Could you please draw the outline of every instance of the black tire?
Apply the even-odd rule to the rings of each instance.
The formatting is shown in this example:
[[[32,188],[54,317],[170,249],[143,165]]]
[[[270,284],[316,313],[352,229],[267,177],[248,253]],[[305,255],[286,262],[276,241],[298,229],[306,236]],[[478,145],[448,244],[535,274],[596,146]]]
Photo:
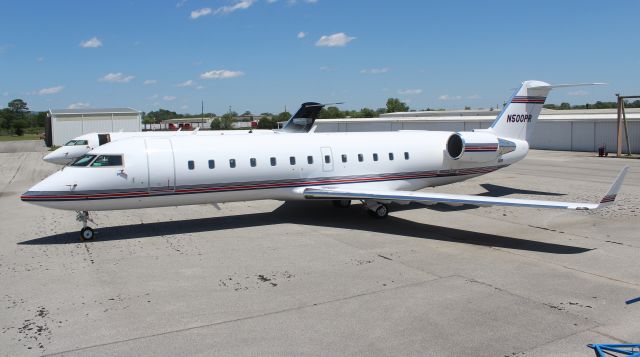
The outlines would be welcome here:
[[[95,236],[94,230],[92,228],[88,227],[83,227],[80,232],[80,236],[82,241],[91,240],[93,240]]]
[[[343,208],[347,208],[351,206],[351,200],[333,200],[332,203],[335,207]]]
[[[387,206],[383,204],[381,204],[374,210],[368,210],[368,213],[373,217],[377,219],[382,219],[387,217],[389,212],[389,210]]]

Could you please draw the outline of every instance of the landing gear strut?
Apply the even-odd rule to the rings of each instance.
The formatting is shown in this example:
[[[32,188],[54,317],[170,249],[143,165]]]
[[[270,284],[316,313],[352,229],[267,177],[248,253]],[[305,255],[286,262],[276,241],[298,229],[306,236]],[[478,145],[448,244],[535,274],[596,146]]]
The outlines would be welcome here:
[[[335,207],[343,208],[347,208],[351,206],[351,200],[333,200],[332,203]]]
[[[387,217],[389,212],[388,206],[386,204],[375,202],[368,201],[364,203],[366,208],[367,208],[367,212],[373,217],[377,219],[382,219]]]
[[[90,240],[94,239],[94,230],[90,227],[87,224],[88,221],[95,223],[89,216],[89,212],[87,211],[77,211],[76,221],[82,222],[83,226],[83,227],[80,232],[80,237],[81,241]]]

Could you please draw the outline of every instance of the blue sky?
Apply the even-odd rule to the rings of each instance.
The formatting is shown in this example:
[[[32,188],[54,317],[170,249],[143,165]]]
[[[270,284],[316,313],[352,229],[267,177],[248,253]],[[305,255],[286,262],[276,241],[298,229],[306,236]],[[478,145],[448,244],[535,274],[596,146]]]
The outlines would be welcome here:
[[[0,100],[24,99],[33,110],[75,107],[132,107],[142,111],[164,108],[183,113],[199,113],[202,99],[206,110],[221,114],[231,108],[236,111],[277,112],[295,109],[303,101],[344,102],[343,109],[382,108],[389,97],[399,97],[413,109],[436,108],[488,107],[503,103],[522,80],[536,79],[554,83],[581,82],[608,82],[609,86],[553,91],[547,102],[577,104],[599,100],[612,101],[616,92],[640,95],[640,47],[637,42],[640,1],[476,1],[254,0],[90,1],[83,0],[52,1],[3,1],[3,19],[0,23]]]

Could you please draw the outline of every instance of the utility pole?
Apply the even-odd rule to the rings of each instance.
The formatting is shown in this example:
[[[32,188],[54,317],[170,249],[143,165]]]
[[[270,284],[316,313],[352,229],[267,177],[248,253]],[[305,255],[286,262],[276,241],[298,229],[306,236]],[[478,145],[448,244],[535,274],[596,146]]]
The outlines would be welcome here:
[[[204,109],[203,99],[201,102],[201,126],[200,126],[202,129],[204,122],[204,111],[203,107]]]

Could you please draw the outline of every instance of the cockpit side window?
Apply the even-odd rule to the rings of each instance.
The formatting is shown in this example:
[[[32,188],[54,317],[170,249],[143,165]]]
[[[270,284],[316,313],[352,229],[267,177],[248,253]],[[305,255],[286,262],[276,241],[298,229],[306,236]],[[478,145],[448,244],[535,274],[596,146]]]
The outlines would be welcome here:
[[[72,140],[68,141],[68,142],[63,145],[65,146],[72,146],[76,145],[76,140]]]
[[[79,167],[83,167],[88,165],[96,156],[97,155],[85,155],[79,158],[70,165],[72,166]]]
[[[88,141],[86,140],[76,140],[74,145],[76,146],[87,145],[88,145]]]
[[[117,166],[122,166],[123,162],[122,157],[121,155],[100,155],[92,162],[91,167],[96,167]]]

